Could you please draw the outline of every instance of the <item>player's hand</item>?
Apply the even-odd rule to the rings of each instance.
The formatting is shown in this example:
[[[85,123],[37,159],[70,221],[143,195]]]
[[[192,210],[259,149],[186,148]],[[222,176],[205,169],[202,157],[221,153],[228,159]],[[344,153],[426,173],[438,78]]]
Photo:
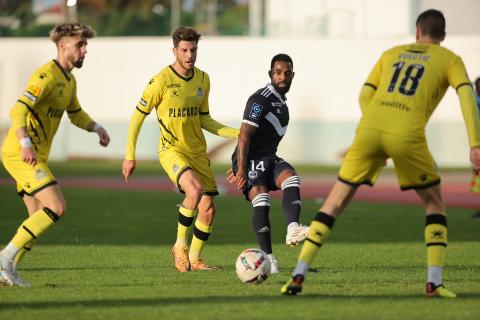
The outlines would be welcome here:
[[[22,160],[33,167],[34,166],[37,164],[37,155],[33,147],[23,147],[21,152],[22,154]]]
[[[136,167],[136,160],[124,160],[122,166],[122,173],[124,177],[126,182],[128,183],[128,179],[133,173]]]
[[[473,171],[478,174],[480,171],[480,147],[472,147],[470,153],[470,158],[472,165]]]
[[[109,142],[110,142],[110,138],[107,132],[103,127],[99,127],[96,131],[99,137],[99,144],[104,147],[108,146]]]
[[[229,184],[234,184],[236,181],[236,177],[233,171],[233,169],[229,169],[226,173],[226,179]]]
[[[245,174],[240,171],[238,171],[236,176],[235,177],[235,182],[237,186],[237,189],[241,189],[245,186],[246,182]]]

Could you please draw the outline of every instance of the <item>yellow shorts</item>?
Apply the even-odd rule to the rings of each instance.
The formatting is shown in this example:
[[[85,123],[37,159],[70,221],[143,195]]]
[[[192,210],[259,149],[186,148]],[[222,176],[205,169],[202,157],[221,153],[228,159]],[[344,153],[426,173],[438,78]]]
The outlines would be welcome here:
[[[440,178],[437,171],[437,167],[431,154],[428,148],[427,143],[424,137],[407,137],[391,134],[368,128],[360,128],[357,132],[353,143],[346,155],[339,173],[339,180],[352,185],[357,185],[364,184],[373,185],[377,179],[388,158],[392,158],[395,168],[397,179],[402,190],[426,188],[440,183]]]
[[[39,160],[37,164],[33,167],[22,160],[20,154],[10,154],[2,153],[2,161],[5,168],[17,183],[17,190],[19,195],[23,197],[25,194],[32,196],[47,187],[57,183],[53,174],[48,167],[45,161]]]
[[[210,161],[206,155],[197,155],[191,156],[176,150],[167,150],[159,152],[159,157],[160,163],[173,183],[177,186],[180,192],[184,193],[179,183],[179,179],[184,172],[190,169],[194,171],[199,177],[204,190],[204,195],[213,196],[218,195],[218,192],[214,176],[210,166]]]

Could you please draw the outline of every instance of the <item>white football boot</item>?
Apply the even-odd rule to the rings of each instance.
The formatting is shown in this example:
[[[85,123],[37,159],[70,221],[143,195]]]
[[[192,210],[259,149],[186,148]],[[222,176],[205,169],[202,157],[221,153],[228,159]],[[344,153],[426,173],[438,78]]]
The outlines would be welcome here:
[[[12,260],[7,258],[0,254],[0,273],[2,276],[3,282],[10,286],[17,286],[26,288],[31,286],[28,282],[24,281],[18,274],[16,270],[13,265],[13,261]]]
[[[279,273],[279,269],[277,260],[273,254],[268,254],[268,256],[270,260],[271,266],[270,270],[270,274],[277,274]]]
[[[294,246],[303,241],[306,239],[309,230],[309,226],[303,225],[296,222],[293,222],[288,225],[287,230],[286,240],[286,244],[290,246]]]

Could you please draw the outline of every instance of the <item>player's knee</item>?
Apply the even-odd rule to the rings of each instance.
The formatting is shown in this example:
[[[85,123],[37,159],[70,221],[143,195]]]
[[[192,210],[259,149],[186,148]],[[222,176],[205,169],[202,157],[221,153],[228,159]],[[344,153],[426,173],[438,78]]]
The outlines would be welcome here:
[[[200,201],[203,194],[203,187],[193,186],[192,187],[185,190],[186,196],[187,197],[193,200],[198,203]]]
[[[66,211],[66,203],[62,201],[57,201],[59,202],[52,203],[47,206],[47,208],[53,212],[57,217],[60,217],[64,215]]]

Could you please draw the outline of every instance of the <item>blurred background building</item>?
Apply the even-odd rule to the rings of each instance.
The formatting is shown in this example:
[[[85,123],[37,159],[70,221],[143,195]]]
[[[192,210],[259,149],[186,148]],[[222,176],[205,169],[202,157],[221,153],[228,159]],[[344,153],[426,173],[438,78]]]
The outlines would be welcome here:
[[[394,45],[413,41],[416,16],[426,9],[435,8],[443,11],[447,19],[447,38],[444,45],[463,57],[471,78],[480,74],[480,0],[175,0],[0,0],[0,140],[9,124],[8,111],[22,91],[31,72],[55,56],[55,47],[48,39],[48,32],[55,24],[66,21],[79,21],[90,25],[97,30],[98,37],[90,41],[88,55],[83,69],[74,71],[77,78],[80,101],[86,110],[113,133],[112,146],[107,150],[100,150],[92,137],[73,127],[62,124],[52,151],[52,158],[87,157],[122,158],[129,118],[148,80],[162,68],[173,61],[170,31],[181,25],[195,26],[204,36],[200,43],[197,66],[210,74],[212,85],[210,101],[212,115],[217,119],[234,126],[239,126],[248,95],[268,82],[267,72],[271,58],[275,53],[284,52],[292,55],[296,76],[288,97],[292,123],[279,151],[280,155],[295,163],[338,164],[340,154],[351,142],[360,113],[357,101],[358,93],[370,70],[382,51]],[[431,149],[439,164],[445,166],[468,166],[468,145],[458,102],[454,91],[450,89],[428,127]],[[158,130],[154,117],[148,117],[140,136],[137,155],[146,159],[155,159]],[[227,162],[235,142],[221,148],[223,140],[206,133],[210,149],[219,149],[217,161]]]

